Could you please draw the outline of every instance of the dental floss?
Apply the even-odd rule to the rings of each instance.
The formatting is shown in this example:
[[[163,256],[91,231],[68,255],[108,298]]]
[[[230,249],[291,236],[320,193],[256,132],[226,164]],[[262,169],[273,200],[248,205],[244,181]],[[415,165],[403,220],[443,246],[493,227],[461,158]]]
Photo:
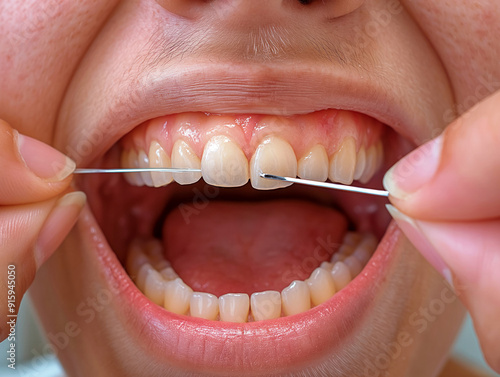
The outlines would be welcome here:
[[[358,193],[384,197],[388,197],[390,195],[387,191],[351,186],[331,183],[314,181],[310,180],[274,175],[272,174],[260,173],[260,178],[269,179],[294,183],[325,188]],[[87,168],[80,168],[75,169],[74,174],[89,174],[112,173],[129,173],[152,172],[190,173],[191,172],[201,172],[201,169],[181,168],[125,168],[109,169]]]
[[[181,168],[129,168],[105,169],[83,168],[78,168],[72,173],[77,174],[83,174],[116,173],[129,173],[152,172],[163,172],[180,173],[201,172],[201,169]]]
[[[269,174],[264,173],[260,173],[260,177],[267,179],[270,179],[295,183],[313,186],[345,191],[365,194],[377,196],[388,197],[389,195],[388,191],[357,187],[345,185],[323,182],[321,182],[297,178],[285,177]]]

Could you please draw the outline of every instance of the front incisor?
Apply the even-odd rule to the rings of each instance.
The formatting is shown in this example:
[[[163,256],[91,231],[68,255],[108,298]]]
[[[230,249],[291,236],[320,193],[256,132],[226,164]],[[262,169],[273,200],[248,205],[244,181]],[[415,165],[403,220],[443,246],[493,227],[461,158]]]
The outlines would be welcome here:
[[[239,146],[229,138],[223,135],[219,135],[211,138],[205,146],[201,162],[202,175],[206,183],[222,187],[236,187],[245,185],[248,181],[249,177],[249,172],[248,161],[245,155]]]
[[[284,182],[278,182],[274,180],[265,179],[260,177],[261,173],[273,174],[281,176],[296,177],[297,173],[297,160],[293,149],[287,141],[275,136],[269,136],[260,143],[251,159],[250,165],[251,183],[254,188],[263,190],[289,186],[292,183]]]

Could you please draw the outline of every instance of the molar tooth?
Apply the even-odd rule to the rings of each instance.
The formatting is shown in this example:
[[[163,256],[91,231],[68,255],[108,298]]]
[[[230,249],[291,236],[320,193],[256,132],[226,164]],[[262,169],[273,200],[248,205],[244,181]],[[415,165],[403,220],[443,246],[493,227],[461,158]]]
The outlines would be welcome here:
[[[220,319],[221,321],[241,323],[247,322],[249,310],[249,298],[248,294],[235,294],[229,293],[219,297],[219,307]]]
[[[335,263],[338,261],[342,261],[352,253],[354,249],[353,247],[347,244],[342,244],[336,253],[332,255],[331,260],[330,258],[330,263]]]
[[[356,143],[354,137],[346,137],[343,141],[338,151],[333,156],[330,161],[329,174],[329,179],[333,182],[337,182],[348,185],[353,182],[356,163]]]
[[[130,161],[130,151],[124,149],[121,153],[121,160],[120,162],[121,168],[131,168],[129,161]],[[135,186],[136,185],[136,181],[133,173],[124,173],[124,177],[126,181],[130,184]]]
[[[179,314],[185,314],[189,309],[190,300],[193,293],[193,290],[183,282],[181,278],[176,278],[175,280],[169,281],[165,283],[164,308],[174,313]]]
[[[162,146],[156,141],[152,141],[150,145],[148,157],[149,159],[149,167],[154,168],[171,168],[171,162],[170,158],[166,153]],[[151,176],[154,187],[159,187],[164,186],[168,184],[173,181],[172,173],[166,172],[151,172]]]
[[[356,248],[352,255],[358,259],[362,265],[366,264],[374,252],[377,245],[377,241],[375,237],[371,234],[366,234]]]
[[[295,154],[290,144],[279,137],[269,136],[263,140],[256,150],[251,159],[250,165],[251,183],[254,188],[264,190],[274,189],[291,185],[291,183],[282,182],[261,178],[260,173],[276,174],[282,176],[296,177],[297,173],[297,162]]]
[[[332,277],[333,277],[336,289],[338,291],[342,289],[349,284],[350,281],[352,280],[350,271],[348,267],[341,261],[339,261],[335,263],[333,268],[331,272]]]
[[[346,258],[343,262],[349,269],[350,270],[352,279],[355,277],[362,271],[363,267],[361,263],[357,258],[352,255]]]
[[[331,273],[327,270],[320,267],[314,270],[311,275],[309,279],[307,279],[307,284],[309,288],[311,301],[313,306],[317,306],[321,304],[331,298],[335,293],[335,285],[334,280]]]
[[[137,273],[137,275],[135,279],[135,283],[136,285],[142,293],[145,293],[145,289],[147,277],[149,275],[150,271],[155,271],[149,262],[146,263],[142,264]]]
[[[180,278],[179,277],[175,271],[171,266],[166,266],[160,270],[160,274],[162,275],[165,280],[170,281]]]
[[[172,149],[172,153],[171,158],[172,167],[177,168],[188,168],[199,169],[201,168],[201,164],[200,160],[189,145],[182,140],[177,140],[174,145]],[[194,183],[198,181],[201,177],[201,172],[193,172],[189,173],[174,173],[172,174],[175,181],[180,184],[183,185]]]
[[[289,286],[283,289],[281,293],[282,303],[282,309],[285,315],[288,316],[304,312],[310,309],[311,306],[309,289],[307,284],[303,281],[296,280],[292,282]]]
[[[145,253],[143,249],[138,242],[133,242],[130,247],[127,257],[126,265],[126,269],[129,276],[136,282],[137,277],[140,269],[144,264],[149,263],[149,259]]]
[[[149,258],[151,264],[157,271],[161,271],[165,268],[170,267],[170,263],[166,259],[163,253],[163,249],[161,243],[156,239],[152,239],[147,242],[145,246],[146,250],[146,254]]]
[[[198,292],[194,292],[191,297],[190,302],[190,315],[193,317],[202,318],[210,320],[216,320],[219,312],[219,302],[218,298],[214,295],[207,293]]]
[[[251,295],[251,309],[254,320],[256,321],[279,318],[281,315],[281,297],[280,292],[276,291],[265,291],[263,292],[256,292]]]
[[[370,258],[372,254],[368,249],[360,247],[359,247],[353,252],[352,257],[356,258],[362,265],[365,265],[368,261]]]
[[[166,283],[160,273],[155,270],[151,268],[149,269],[145,279],[144,286],[144,293],[150,300],[159,305],[163,305],[164,301],[165,291],[165,285]]]
[[[139,167],[142,168],[148,168],[150,167],[148,155],[147,157],[146,153],[142,150],[141,149],[138,153],[138,159]],[[152,176],[151,178],[151,173],[147,171],[139,173],[141,175],[143,182],[144,180],[145,185],[152,187],[153,185]]]
[[[350,246],[355,247],[360,243],[363,237],[363,235],[357,232],[347,232],[344,236],[342,243]]]
[[[127,164],[129,168],[140,168],[139,163],[138,156],[134,149],[129,151],[128,156],[128,162]],[[129,173],[130,174],[129,176],[132,181],[133,179],[133,185],[138,186],[143,186],[144,182],[140,173]]]
[[[324,261],[324,262],[321,263],[320,267],[326,270],[331,271],[333,267],[333,263]]]
[[[201,162],[202,175],[206,183],[216,186],[227,187],[236,187],[245,185],[248,181],[249,177],[249,172],[248,161],[245,155],[239,146],[229,138],[223,135],[219,135],[211,138],[205,146]]]
[[[328,177],[328,169],[329,165],[328,156],[325,148],[323,145],[317,144],[312,148],[299,160],[298,165],[298,172],[297,174],[300,178],[318,181],[326,181]]]
[[[354,175],[354,180],[359,180],[362,176],[364,172],[366,164],[366,151],[364,147],[361,147],[357,154],[356,165]]]

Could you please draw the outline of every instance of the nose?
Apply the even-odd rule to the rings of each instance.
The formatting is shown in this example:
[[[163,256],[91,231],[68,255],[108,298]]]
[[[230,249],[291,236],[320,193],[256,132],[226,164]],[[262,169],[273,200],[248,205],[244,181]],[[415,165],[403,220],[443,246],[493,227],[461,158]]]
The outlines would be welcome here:
[[[275,20],[287,16],[296,18],[303,17],[316,17],[319,22],[322,19],[330,19],[344,16],[356,10],[363,4],[365,0],[155,0],[165,9],[170,12],[186,18],[196,18],[204,16],[215,16],[220,20],[229,20],[235,22],[252,20],[259,22],[266,20]]]

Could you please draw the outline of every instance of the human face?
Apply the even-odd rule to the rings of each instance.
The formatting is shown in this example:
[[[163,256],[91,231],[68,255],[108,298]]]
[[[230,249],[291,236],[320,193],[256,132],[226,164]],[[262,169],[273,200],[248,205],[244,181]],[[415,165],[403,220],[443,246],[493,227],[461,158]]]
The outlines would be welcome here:
[[[83,166],[119,165],[121,149],[146,147],[157,138],[170,154],[176,137],[192,143],[193,152],[201,158],[207,135],[223,134],[235,141],[249,160],[267,135],[278,135],[289,144],[274,144],[271,149],[285,155],[289,145],[299,159],[310,147],[306,140],[324,141],[330,154],[339,148],[342,136],[353,135],[357,150],[361,140],[383,128],[384,164],[368,186],[380,185],[381,172],[411,148],[435,136],[459,113],[499,88],[500,73],[495,37],[499,32],[500,7],[496,1],[327,1],[210,1],[28,1],[2,0],[0,17],[2,90],[0,116],[24,133],[55,145]],[[119,177],[98,177],[79,180],[76,185],[87,191],[90,205],[66,241],[38,274],[31,293],[54,349],[69,375],[278,375],[436,375],[459,327],[463,311],[437,273],[423,260],[396,227],[390,225],[381,200],[307,190],[278,190],[272,194],[251,189],[206,190],[205,185],[152,189],[131,187]],[[272,265],[280,279],[268,279],[270,289],[282,290],[294,275],[281,268],[291,258],[304,276],[314,269],[307,261],[317,239],[329,239],[326,231],[311,237],[299,232],[315,230],[332,220],[334,244],[340,242],[348,221],[353,230],[373,232],[382,241],[361,274],[325,303],[303,313],[272,320],[239,324],[198,319],[174,314],[153,303],[139,291],[123,269],[129,244],[135,237],[153,237],[153,227],[169,204],[173,214],[181,201],[196,212],[190,226],[172,216],[165,227],[186,235],[177,242],[206,240],[219,248],[226,237],[252,235],[270,228],[283,237],[268,237],[254,252],[259,255],[248,267],[256,271],[236,287],[251,294],[260,267],[267,261],[266,244],[284,248],[292,242],[306,251],[292,259],[290,249]],[[214,255],[201,248],[190,256],[204,277],[195,279],[196,268],[187,268],[173,247],[166,249],[180,276],[194,287],[222,295],[234,288],[215,270]],[[235,245],[233,263],[221,262],[222,272],[241,271],[242,247]],[[200,207],[199,192],[213,199],[234,200],[229,204],[211,203]],[[266,211],[287,214],[287,222],[271,216],[270,226],[262,227]],[[334,203],[343,215],[304,202]],[[284,196],[308,198],[302,202],[279,203],[269,200]],[[256,200],[250,210],[235,200]],[[223,225],[222,205],[233,221]],[[321,137],[327,123],[336,130]],[[242,212],[251,218],[244,230]],[[312,230],[310,224],[324,219]],[[249,118],[245,127],[237,122]]]

